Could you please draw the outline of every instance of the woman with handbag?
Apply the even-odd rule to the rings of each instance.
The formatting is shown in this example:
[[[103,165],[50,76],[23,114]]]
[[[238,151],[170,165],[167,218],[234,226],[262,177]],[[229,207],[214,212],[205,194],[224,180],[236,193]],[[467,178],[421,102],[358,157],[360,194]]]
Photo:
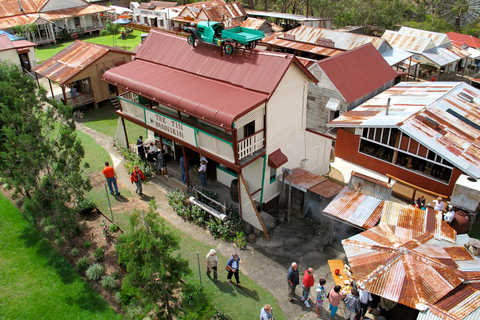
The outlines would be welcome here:
[[[239,279],[239,266],[240,260],[239,256],[235,253],[233,253],[231,258],[228,261],[226,267],[227,272],[228,270],[228,274],[227,278],[231,284],[233,282],[231,281],[232,275],[235,275],[235,279],[238,287],[242,287],[241,286]]]

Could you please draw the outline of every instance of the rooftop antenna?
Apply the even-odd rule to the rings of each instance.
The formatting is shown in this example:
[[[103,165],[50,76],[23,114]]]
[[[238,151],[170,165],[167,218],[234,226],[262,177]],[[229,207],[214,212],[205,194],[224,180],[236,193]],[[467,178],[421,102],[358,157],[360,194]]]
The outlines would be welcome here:
[[[23,9],[21,4],[21,0],[18,0],[19,7],[20,9],[19,10],[23,13],[24,13],[24,9]]]

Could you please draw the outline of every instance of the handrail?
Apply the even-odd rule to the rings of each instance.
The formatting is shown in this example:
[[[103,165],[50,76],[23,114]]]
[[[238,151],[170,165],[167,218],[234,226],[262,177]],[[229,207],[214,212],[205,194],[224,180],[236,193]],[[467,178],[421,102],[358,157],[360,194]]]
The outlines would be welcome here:
[[[261,132],[265,131],[264,127],[263,129],[260,130],[249,136],[242,139],[236,142],[239,143],[240,143],[256,135]]]
[[[410,187],[414,188],[414,191],[412,197],[412,202],[413,202],[415,195],[416,191],[419,190],[427,193],[431,195],[439,196],[445,199],[449,199],[451,197],[437,193],[423,188],[417,186],[402,180],[389,174],[386,174],[386,175],[389,179],[388,178],[388,183],[392,182],[391,181],[391,179],[393,179],[401,183]]]

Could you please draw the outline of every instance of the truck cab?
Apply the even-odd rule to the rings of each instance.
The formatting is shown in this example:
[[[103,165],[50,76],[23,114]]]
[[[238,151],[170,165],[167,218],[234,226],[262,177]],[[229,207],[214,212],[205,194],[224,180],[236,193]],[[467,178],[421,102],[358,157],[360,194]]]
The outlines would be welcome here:
[[[223,23],[214,21],[200,21],[197,26],[197,30],[201,36],[202,40],[211,43],[216,43],[215,39],[222,39],[222,32],[224,29]]]

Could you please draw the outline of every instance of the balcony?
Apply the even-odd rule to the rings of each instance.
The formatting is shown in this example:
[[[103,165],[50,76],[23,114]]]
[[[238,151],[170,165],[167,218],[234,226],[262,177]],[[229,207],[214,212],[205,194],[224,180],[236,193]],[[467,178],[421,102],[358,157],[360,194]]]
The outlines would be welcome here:
[[[165,136],[173,138],[180,142],[184,142],[201,150],[214,154],[228,162],[235,163],[237,158],[240,164],[245,164],[256,156],[261,152],[265,150],[265,129],[260,130],[249,136],[235,143],[232,135],[213,128],[192,117],[184,116],[180,119],[174,109],[168,112],[157,106],[142,104],[142,100],[138,95],[131,92],[127,92],[122,94],[118,97],[122,107],[122,113],[128,117],[133,119],[147,128],[165,134]],[[235,155],[235,149],[237,152],[237,157]]]

